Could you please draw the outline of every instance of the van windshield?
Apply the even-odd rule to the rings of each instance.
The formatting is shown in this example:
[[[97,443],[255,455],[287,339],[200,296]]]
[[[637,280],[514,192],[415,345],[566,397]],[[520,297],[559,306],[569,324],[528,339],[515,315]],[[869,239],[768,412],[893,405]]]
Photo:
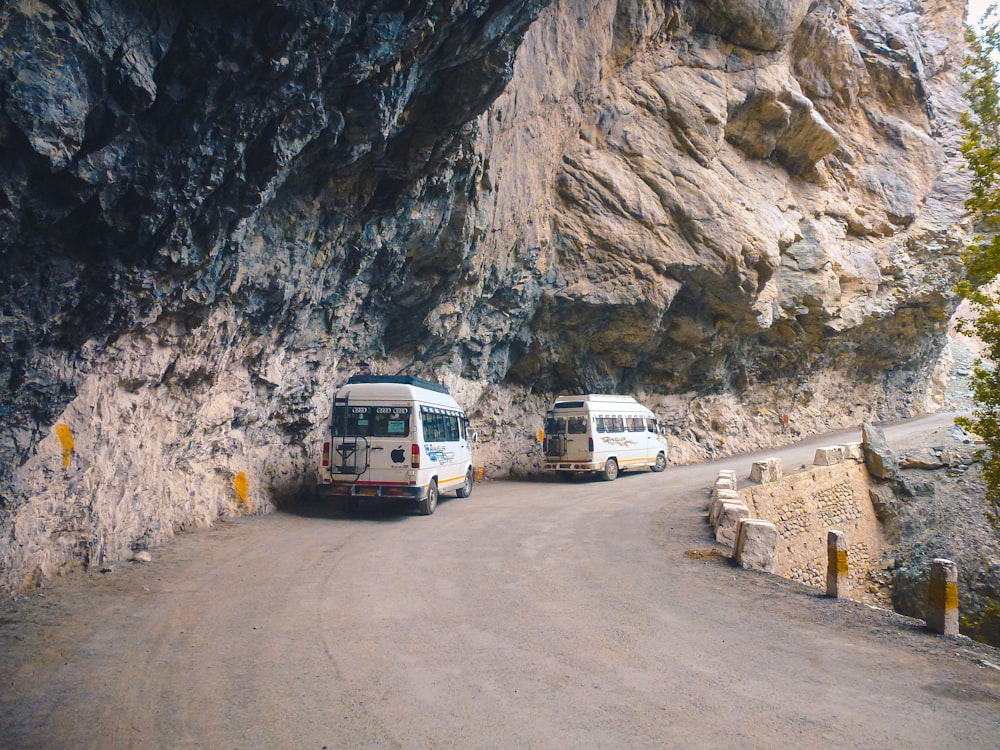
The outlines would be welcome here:
[[[411,406],[385,406],[351,405],[349,406],[337,406],[334,411],[333,430],[336,435],[367,437],[408,437],[410,430],[410,422]]]

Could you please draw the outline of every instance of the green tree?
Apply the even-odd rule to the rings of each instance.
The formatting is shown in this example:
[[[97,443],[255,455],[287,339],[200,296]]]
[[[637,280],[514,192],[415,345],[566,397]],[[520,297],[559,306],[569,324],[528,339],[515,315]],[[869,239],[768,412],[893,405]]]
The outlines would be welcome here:
[[[996,5],[991,5],[980,22],[980,29],[967,31],[968,52],[965,59],[962,78],[966,86],[965,96],[970,108],[960,119],[964,132],[961,149],[971,173],[972,183],[965,207],[976,223],[978,232],[963,255],[967,278],[958,284],[958,292],[970,302],[975,317],[965,323],[964,330],[977,337],[984,345],[984,351],[973,372],[972,387],[976,404],[971,417],[958,422],[982,437],[986,445],[983,458],[984,477],[987,485],[987,499],[994,508],[993,523],[1000,523],[1000,374],[996,366],[1000,359],[1000,309],[997,278],[1000,274],[1000,131],[1000,74],[997,61],[1000,57],[1000,22]]]

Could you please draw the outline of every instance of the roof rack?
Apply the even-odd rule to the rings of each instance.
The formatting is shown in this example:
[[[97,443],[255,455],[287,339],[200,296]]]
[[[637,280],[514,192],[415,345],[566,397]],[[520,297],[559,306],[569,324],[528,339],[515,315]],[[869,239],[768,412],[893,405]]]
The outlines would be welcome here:
[[[439,383],[414,376],[404,375],[378,375],[365,374],[351,376],[346,383],[351,384],[362,384],[385,383],[407,385],[424,388],[430,390],[451,395],[446,387]]]

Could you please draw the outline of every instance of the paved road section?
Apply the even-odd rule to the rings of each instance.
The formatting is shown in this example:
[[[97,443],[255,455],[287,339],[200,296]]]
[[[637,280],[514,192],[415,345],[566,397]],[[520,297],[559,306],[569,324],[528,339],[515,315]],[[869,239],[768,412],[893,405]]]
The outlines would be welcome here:
[[[315,506],[222,524],[215,530],[182,535],[148,564],[64,579],[17,606],[0,609],[0,747],[7,748],[585,748],[1000,748],[1000,652],[968,641],[931,634],[917,621],[822,596],[820,591],[733,567],[705,551],[714,548],[705,516],[708,489],[721,467],[749,470],[747,458],[620,477],[616,482],[488,482],[477,485],[470,499],[445,499],[431,518],[390,503],[371,505],[353,517]],[[840,441],[834,436],[773,453],[789,466],[810,462],[816,445]]]

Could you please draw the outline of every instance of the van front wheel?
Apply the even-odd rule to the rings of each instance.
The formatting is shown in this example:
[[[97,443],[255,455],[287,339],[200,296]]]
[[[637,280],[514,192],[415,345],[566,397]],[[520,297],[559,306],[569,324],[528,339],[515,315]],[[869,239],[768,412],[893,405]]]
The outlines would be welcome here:
[[[422,515],[429,515],[433,514],[436,508],[438,500],[438,488],[436,480],[431,480],[424,497],[419,502],[419,510]]]
[[[470,468],[467,472],[464,482],[461,487],[457,489],[456,493],[459,498],[466,498],[471,495],[473,488],[473,478],[472,469]]]
[[[665,470],[667,464],[665,456],[663,453],[657,455],[655,462],[652,468],[652,471],[657,472],[661,472]]]
[[[619,471],[619,467],[615,459],[611,458],[606,461],[602,474],[603,479],[607,481],[613,481],[617,478]]]

